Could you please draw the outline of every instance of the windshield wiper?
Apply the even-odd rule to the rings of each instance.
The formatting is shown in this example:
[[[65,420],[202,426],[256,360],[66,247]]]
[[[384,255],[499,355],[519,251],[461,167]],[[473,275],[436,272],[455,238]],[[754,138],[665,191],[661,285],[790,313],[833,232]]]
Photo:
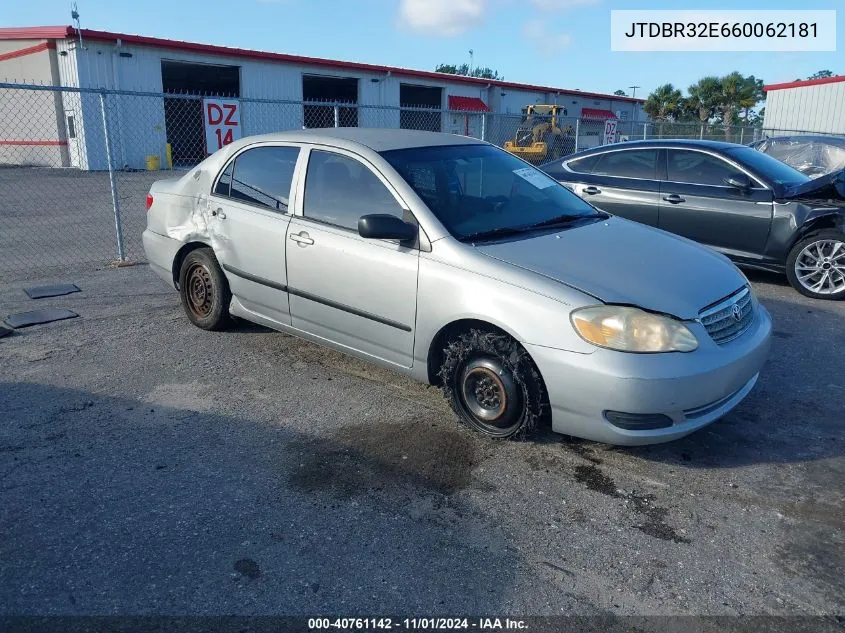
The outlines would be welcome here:
[[[588,219],[602,217],[598,214],[587,215],[579,214],[562,214],[531,225],[526,228],[538,228],[557,225],[560,224],[565,224],[584,219]]]
[[[460,237],[459,240],[463,242],[482,240],[506,236],[520,234],[532,230],[533,226],[524,226],[520,227],[499,227],[487,230],[471,233]]]

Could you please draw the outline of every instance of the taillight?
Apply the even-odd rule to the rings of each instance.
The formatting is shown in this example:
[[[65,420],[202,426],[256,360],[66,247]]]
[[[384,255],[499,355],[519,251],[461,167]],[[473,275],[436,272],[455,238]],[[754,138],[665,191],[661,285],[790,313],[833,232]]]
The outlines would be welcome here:
[[[151,193],[148,193],[146,197],[146,209],[149,210],[153,204],[154,199]]]

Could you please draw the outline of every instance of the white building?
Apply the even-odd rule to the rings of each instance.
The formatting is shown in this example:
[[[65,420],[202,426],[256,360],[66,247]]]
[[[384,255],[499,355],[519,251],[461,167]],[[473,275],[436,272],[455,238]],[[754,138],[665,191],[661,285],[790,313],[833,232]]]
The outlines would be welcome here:
[[[0,28],[0,81],[66,87],[80,91],[20,91],[7,87],[0,90],[0,163],[16,163],[16,154],[37,145],[44,164],[104,170],[106,162],[101,94],[86,91],[95,88],[145,94],[107,94],[108,129],[114,164],[142,169],[149,154],[163,156],[166,143],[172,148],[174,162],[194,163],[206,154],[201,100],[178,97],[187,94],[220,95],[239,99],[242,135],[298,128],[331,126],[337,118],[340,125],[426,129],[478,136],[500,143],[512,130],[496,129],[512,125],[524,106],[537,103],[554,103],[565,106],[568,117],[617,118],[621,121],[645,121],[641,99],[574,90],[474,78],[402,68],[298,56],[59,26],[49,27]],[[345,104],[338,108],[313,104],[322,101]]]
[[[768,85],[763,87],[766,92],[766,104],[764,120],[764,132],[771,136],[803,132],[838,134],[845,134],[845,75],[825,78]]]

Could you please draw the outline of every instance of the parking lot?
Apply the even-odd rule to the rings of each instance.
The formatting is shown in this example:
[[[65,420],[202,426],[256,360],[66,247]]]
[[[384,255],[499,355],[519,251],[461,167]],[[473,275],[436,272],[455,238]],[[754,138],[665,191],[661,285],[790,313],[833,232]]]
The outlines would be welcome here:
[[[119,259],[112,194],[108,172],[36,167],[0,167],[0,284],[53,276],[69,270],[75,273],[108,266]],[[140,236],[146,224],[144,200],[153,180],[180,175],[185,172],[115,172],[116,193],[124,242],[124,256],[127,261],[136,262],[145,260]]]
[[[0,285],[2,315],[48,306],[71,308],[80,318],[18,331],[0,341],[0,534],[0,614],[174,614],[493,615],[772,614],[841,616],[823,621],[837,628],[845,611],[845,432],[842,397],[845,386],[845,304],[809,300],[798,295],[779,276],[748,273],[775,322],[773,353],[753,394],[725,419],[689,437],[667,445],[623,450],[546,433],[527,443],[490,442],[459,426],[436,389],[279,333],[244,324],[224,334],[204,332],[188,324],[177,298],[145,265],[55,278],[78,284],[82,293],[32,302],[15,282]]]

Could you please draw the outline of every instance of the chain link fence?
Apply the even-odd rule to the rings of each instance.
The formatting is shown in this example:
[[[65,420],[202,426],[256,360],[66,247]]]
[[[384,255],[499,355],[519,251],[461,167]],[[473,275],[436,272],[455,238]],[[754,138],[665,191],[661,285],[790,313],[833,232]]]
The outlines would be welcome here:
[[[9,84],[0,85],[0,282],[24,279],[54,278],[70,272],[144,262],[141,234],[146,225],[145,196],[154,180],[178,176],[208,155],[203,109],[204,95],[138,93]],[[307,102],[238,98],[241,136],[305,128],[358,126],[439,131],[479,138],[510,149],[535,165],[609,142],[655,138],[706,138],[748,143],[778,132],[736,125],[727,131],[723,126],[693,123],[615,121],[615,131],[605,121],[561,116],[554,120],[526,119],[524,115],[468,111],[449,111],[431,107],[395,107],[326,102]],[[533,153],[518,149],[539,142]]]

